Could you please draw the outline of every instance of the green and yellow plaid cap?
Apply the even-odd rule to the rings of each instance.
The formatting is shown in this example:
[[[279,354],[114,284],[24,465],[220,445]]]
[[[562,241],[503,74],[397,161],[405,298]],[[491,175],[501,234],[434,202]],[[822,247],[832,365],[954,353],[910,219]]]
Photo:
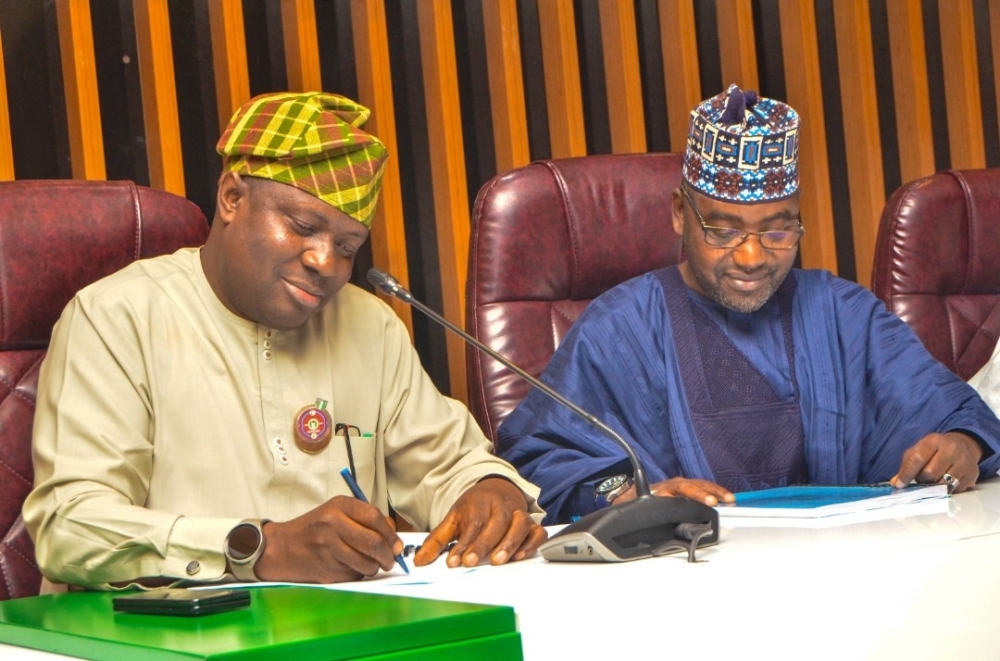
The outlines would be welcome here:
[[[223,157],[223,169],[244,175],[265,178],[297,187],[319,198],[369,227],[374,213],[387,157],[387,149],[376,137],[360,129],[371,115],[369,109],[343,96],[318,92],[303,93],[273,93],[255,97],[238,109],[217,143],[217,150]]]

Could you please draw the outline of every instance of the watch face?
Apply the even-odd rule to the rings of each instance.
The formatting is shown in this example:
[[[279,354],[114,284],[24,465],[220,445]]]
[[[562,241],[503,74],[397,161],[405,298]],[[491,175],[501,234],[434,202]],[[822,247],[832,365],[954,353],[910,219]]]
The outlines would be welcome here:
[[[232,558],[237,561],[242,560],[251,556],[256,552],[261,542],[261,532],[257,527],[249,523],[241,523],[231,531],[227,539],[227,549]]]
[[[622,486],[628,479],[626,475],[622,474],[605,479],[603,482],[599,483],[595,489],[596,493],[601,494],[606,494]]]

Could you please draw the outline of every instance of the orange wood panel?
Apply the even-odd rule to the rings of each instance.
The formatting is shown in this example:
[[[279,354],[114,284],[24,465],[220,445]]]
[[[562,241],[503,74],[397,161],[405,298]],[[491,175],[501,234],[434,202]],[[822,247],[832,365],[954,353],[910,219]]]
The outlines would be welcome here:
[[[236,110],[250,98],[250,89],[243,15],[242,0],[208,0],[209,16],[211,27],[215,86],[219,119],[220,133],[225,129]]]
[[[72,0],[56,0],[57,19],[65,96],[72,171],[75,179],[102,180],[106,178],[106,171],[94,49],[90,7],[89,3]]]
[[[784,100],[800,114],[800,142],[799,163],[801,192],[800,209],[806,231],[801,244],[802,265],[807,268],[823,268],[837,274],[838,270],[829,174],[826,124],[822,95],[815,11],[812,0],[778,0],[787,99]]]
[[[288,83],[289,91],[321,91],[322,83],[319,60],[319,52],[314,0],[281,0],[281,11]]]
[[[985,168],[985,152],[975,36],[975,27],[972,0],[951,0],[938,4],[948,121],[951,167],[957,169]]]
[[[717,0],[716,5],[721,66],[724,88],[734,83],[746,90],[759,90],[757,61],[753,23],[753,13],[751,0]]]
[[[573,0],[546,0],[538,4],[539,23],[541,40],[551,152],[553,159],[586,155],[587,150]]]
[[[639,64],[634,3],[615,0],[599,0],[599,8],[612,148],[613,153],[641,153],[647,150],[644,118],[643,95]]]
[[[700,73],[693,5],[694,0],[659,0],[658,5],[659,22],[671,151],[685,151],[691,110],[703,100],[700,83]]]
[[[151,186],[185,196],[184,170],[181,144],[172,48],[167,0],[134,0],[133,4],[141,85],[147,154]]]
[[[7,92],[5,70],[2,45],[2,33],[0,33],[0,180],[13,180],[15,177],[9,116],[9,98]]]
[[[389,152],[377,209],[372,225],[371,241],[374,265],[393,275],[404,287],[409,288],[409,278],[403,218],[403,206],[397,143],[397,134],[384,0],[352,0],[351,13],[359,95],[358,101],[371,109],[372,114],[364,128],[380,138]],[[406,324],[412,335],[412,308],[402,301],[392,298],[387,301]]]
[[[886,0],[887,8],[897,136],[899,146],[901,181],[905,183],[935,173],[935,163],[926,58],[924,46],[924,30],[921,0]]]
[[[466,172],[452,15],[450,0],[418,0],[417,7],[428,131],[442,292],[445,317],[460,327],[465,327],[465,292],[470,234],[469,200],[466,191]],[[468,401],[464,342],[451,332],[446,334],[451,396],[464,402]]]
[[[523,83],[516,0],[483,0],[482,4],[494,139],[494,145],[497,169],[501,173],[527,164],[530,159],[524,89]]]
[[[994,93],[999,100],[1000,98],[1000,0],[989,0],[989,11],[990,29],[992,49],[992,58],[994,77]],[[998,115],[997,120],[1000,125],[1000,104],[997,105]]]
[[[869,9],[867,0],[844,0],[834,5],[838,60],[851,209],[857,281],[865,286],[870,284],[878,224],[885,200],[883,171],[874,70],[874,63]]]

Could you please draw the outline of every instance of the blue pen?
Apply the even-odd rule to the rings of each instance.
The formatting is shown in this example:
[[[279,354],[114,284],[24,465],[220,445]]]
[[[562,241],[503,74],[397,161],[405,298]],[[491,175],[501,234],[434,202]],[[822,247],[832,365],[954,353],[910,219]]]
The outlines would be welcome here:
[[[368,500],[352,475],[349,468],[345,468],[341,470],[341,474],[347,484],[355,497],[363,502],[368,503]],[[406,574],[410,573],[402,555],[403,554],[399,554],[394,557],[396,561]]]

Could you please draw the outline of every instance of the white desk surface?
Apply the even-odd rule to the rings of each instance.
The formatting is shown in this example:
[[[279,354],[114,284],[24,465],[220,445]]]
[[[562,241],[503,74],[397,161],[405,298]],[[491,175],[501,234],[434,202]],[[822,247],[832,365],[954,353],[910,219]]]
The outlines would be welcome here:
[[[515,607],[526,660],[630,657],[633,653],[671,659],[759,658],[776,659],[952,659],[997,661],[1000,655],[1000,480],[996,478],[937,506],[935,514],[918,507],[894,511],[908,516],[819,529],[723,526],[719,545],[698,551],[701,562],[689,565],[681,554],[618,564],[549,563],[539,557],[502,567],[484,567],[428,585],[380,586],[378,580],[351,584],[346,589],[469,602],[510,605]],[[60,657],[0,644],[0,659],[51,659]]]

